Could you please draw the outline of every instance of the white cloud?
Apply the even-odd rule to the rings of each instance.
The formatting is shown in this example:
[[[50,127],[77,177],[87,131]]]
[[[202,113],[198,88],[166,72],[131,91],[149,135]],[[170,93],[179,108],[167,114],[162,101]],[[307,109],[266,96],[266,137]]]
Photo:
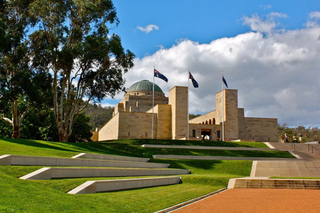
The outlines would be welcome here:
[[[238,89],[238,106],[245,108],[245,116],[252,117],[276,117],[281,125],[285,121],[289,126],[306,125],[320,125],[320,87],[319,83],[320,71],[320,42],[318,38],[320,34],[320,26],[309,27],[295,30],[272,31],[274,25],[266,23],[268,30],[257,30],[232,37],[214,40],[210,43],[204,44],[188,40],[182,40],[170,48],[166,49],[162,48],[152,55],[140,59],[136,57],[134,68],[125,75],[127,88],[137,81],[145,79],[152,81],[154,66],[169,79],[167,83],[156,77],[155,81],[168,96],[168,91],[175,86],[188,86],[188,68],[200,85],[198,89],[193,88],[190,81],[190,96],[189,109],[191,114],[204,113],[215,110],[215,94],[221,90],[221,75],[223,71],[230,89]],[[264,22],[255,14],[250,20],[255,19],[256,29],[261,29]],[[263,36],[262,32],[269,32],[268,36]],[[282,16],[276,13],[269,16]]]
[[[311,28],[313,28],[319,26],[320,16],[320,12],[318,11],[316,12],[312,12],[309,14],[309,18],[311,18],[307,21],[306,26],[306,27]]]
[[[271,9],[273,7],[270,5],[261,5],[259,6],[265,10]]]
[[[278,18],[285,18],[289,17],[285,14],[273,12],[266,16],[265,20],[262,19],[259,15],[255,14],[250,17],[246,17],[248,16],[243,17],[243,24],[246,25],[250,26],[251,30],[264,33],[268,33],[268,34],[272,33],[277,26],[279,26],[275,19]]]
[[[159,30],[159,27],[157,25],[149,24],[151,25],[147,25],[146,27],[137,26],[137,30],[138,28],[139,30],[148,34],[150,32],[155,30]]]
[[[100,105],[103,107],[115,107],[116,105],[117,104],[103,103]]]
[[[316,12],[311,12],[309,15],[310,19],[320,19],[320,12],[318,11]]]

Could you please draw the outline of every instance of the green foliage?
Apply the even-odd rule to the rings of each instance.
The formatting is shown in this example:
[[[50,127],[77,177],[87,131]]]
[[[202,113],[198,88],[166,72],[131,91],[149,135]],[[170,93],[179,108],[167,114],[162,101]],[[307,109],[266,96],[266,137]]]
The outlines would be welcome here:
[[[12,134],[12,126],[7,122],[1,119],[0,120],[0,138],[10,138]]]
[[[84,113],[81,113],[78,117],[74,125],[73,131],[69,139],[69,142],[86,142],[91,141],[92,134],[90,130],[91,130],[91,127],[89,123],[90,119],[90,117],[85,115]]]
[[[47,0],[49,1],[35,0],[32,4],[30,11],[31,17],[36,20],[39,28],[29,36],[30,40],[30,50],[32,53],[32,65],[38,69],[53,73],[53,91],[54,113],[60,141],[67,141],[70,136],[77,118],[90,101],[99,102],[106,96],[113,96],[124,88],[124,84],[123,73],[127,72],[133,65],[134,54],[129,51],[125,51],[122,46],[120,37],[115,34],[109,35],[109,26],[117,25],[119,21],[116,15],[116,11],[111,0],[90,1],[84,0],[73,1],[69,0],[65,1]]]
[[[86,108],[85,110],[85,114],[90,117],[90,121],[89,124],[90,124],[92,128],[91,130],[94,131],[95,129],[96,128],[100,128],[99,129],[105,125],[112,117],[112,116],[114,109],[113,107],[103,107],[100,105],[93,105],[89,104]]]
[[[201,116],[201,114],[189,114],[189,118],[190,120],[197,117]]]
[[[303,137],[302,138],[302,142],[307,142],[320,141],[320,131],[319,127],[310,127],[310,126],[307,128],[303,126],[293,127],[288,127],[286,123],[283,124],[278,126],[278,131],[279,139],[281,134],[287,133],[290,142],[291,142],[294,135],[298,138],[299,137],[299,133],[302,133]]]

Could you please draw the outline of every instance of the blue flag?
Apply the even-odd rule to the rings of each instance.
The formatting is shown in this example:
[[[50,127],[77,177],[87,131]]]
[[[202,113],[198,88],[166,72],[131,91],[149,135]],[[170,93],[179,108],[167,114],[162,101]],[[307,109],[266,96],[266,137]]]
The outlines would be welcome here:
[[[226,87],[228,88],[228,85],[223,75],[222,76],[222,80]]]
[[[168,82],[168,79],[165,77],[167,76],[165,76],[155,69],[154,70],[154,76],[159,78],[167,82]]]
[[[193,80],[192,81],[193,86],[196,88],[200,87],[199,86],[198,82],[194,79],[193,75],[189,72],[189,79]]]

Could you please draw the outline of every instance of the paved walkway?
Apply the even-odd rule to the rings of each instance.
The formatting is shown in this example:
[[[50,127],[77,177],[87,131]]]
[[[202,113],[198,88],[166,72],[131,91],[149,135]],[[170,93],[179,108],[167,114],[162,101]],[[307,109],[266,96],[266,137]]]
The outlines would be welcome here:
[[[229,189],[220,193],[211,196],[173,211],[174,213],[191,212],[197,212],[201,213],[212,212],[233,212],[246,212],[283,212],[298,213],[309,212],[307,213],[319,212],[318,204],[320,196],[320,190],[285,189],[250,189]],[[269,147],[284,151],[289,151],[296,155],[300,156],[301,160],[278,159],[274,161],[262,161],[258,160],[253,163],[251,174],[251,178],[255,178],[259,177],[264,178],[273,176],[294,177],[320,177],[320,145],[318,144],[312,146],[305,144],[292,144],[268,143]]]
[[[230,189],[211,196],[192,204],[173,211],[175,213],[209,213],[213,212],[218,213],[272,213],[279,212],[302,213],[315,213],[319,212],[319,206],[320,190],[278,189]]]

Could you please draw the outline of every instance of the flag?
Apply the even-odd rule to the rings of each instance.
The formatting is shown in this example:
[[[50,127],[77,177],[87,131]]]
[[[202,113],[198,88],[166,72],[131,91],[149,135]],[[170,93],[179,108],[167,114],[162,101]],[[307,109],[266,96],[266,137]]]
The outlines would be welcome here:
[[[222,80],[226,87],[228,88],[228,85],[223,75],[222,76]]]
[[[167,82],[168,82],[168,79],[165,77],[167,76],[165,76],[155,69],[154,70],[154,76],[159,78]]]
[[[196,88],[200,87],[199,86],[198,82],[194,79],[193,75],[189,72],[189,79],[193,80],[192,81],[193,86]]]

